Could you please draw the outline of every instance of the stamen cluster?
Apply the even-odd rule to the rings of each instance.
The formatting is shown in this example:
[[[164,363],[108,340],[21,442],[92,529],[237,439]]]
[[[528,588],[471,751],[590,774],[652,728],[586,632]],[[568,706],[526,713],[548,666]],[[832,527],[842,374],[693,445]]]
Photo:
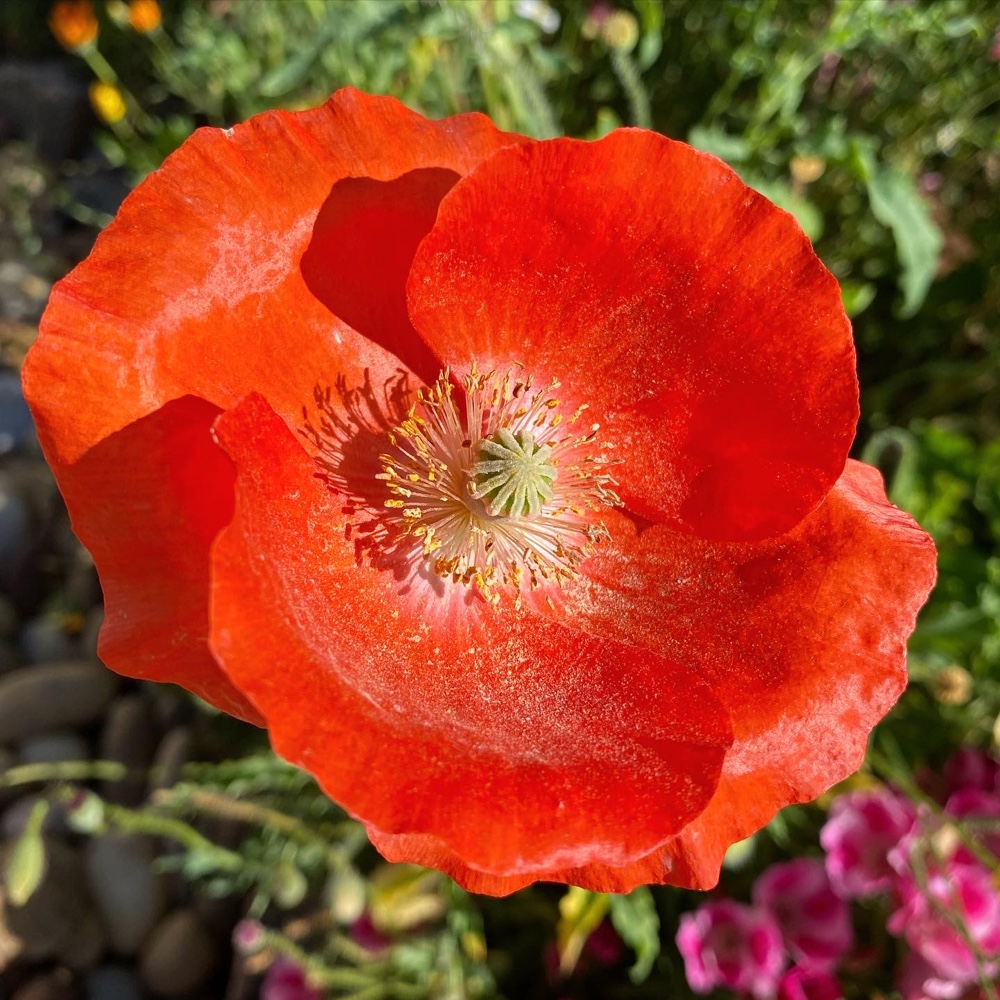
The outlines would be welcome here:
[[[490,601],[498,601],[497,585],[540,587],[544,583],[560,584],[576,576],[579,566],[608,531],[592,512],[621,504],[608,468],[615,463],[597,437],[599,424],[578,428],[586,403],[565,419],[554,392],[560,384],[554,380],[542,390],[534,390],[531,376],[480,372],[474,367],[462,380],[463,395],[445,370],[431,387],[420,391],[405,420],[388,435],[393,449],[380,456],[382,471],[379,476],[392,496],[384,501],[389,520],[420,542],[420,553],[438,576],[478,588]]]

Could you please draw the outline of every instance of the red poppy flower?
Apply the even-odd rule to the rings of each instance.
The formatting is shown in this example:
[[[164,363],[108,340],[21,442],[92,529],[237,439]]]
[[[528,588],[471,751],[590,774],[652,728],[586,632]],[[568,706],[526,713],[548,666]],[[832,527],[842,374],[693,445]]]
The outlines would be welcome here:
[[[712,886],[724,851],[788,804],[813,797],[860,764],[867,734],[904,688],[903,645],[935,576],[929,537],[886,500],[877,472],[846,458],[858,414],[853,347],[837,286],[790,217],[750,190],[720,161],[648,131],[620,130],[597,142],[527,140],[500,132],[478,114],[430,122],[390,100],[344,90],[315,111],[264,114],[230,131],[201,130],[131,195],[88,259],[56,287],[23,376],[41,436],[81,538],[94,555],[107,595],[101,656],[121,673],[179,683],[229,712],[266,725],[277,752],[314,773],[329,794],[362,821],[385,856],[439,867],[473,890],[501,894],[542,878],[620,892],[646,881]]]

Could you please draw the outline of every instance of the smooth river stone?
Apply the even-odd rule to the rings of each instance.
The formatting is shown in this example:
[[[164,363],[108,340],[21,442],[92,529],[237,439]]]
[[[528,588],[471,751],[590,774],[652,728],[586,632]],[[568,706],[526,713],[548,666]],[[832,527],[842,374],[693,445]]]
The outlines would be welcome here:
[[[116,676],[99,664],[83,661],[65,661],[30,666],[11,672],[0,678],[0,743],[15,743],[40,734],[87,724],[99,717],[114,694],[118,684]]]
[[[134,835],[108,834],[90,840],[85,849],[85,864],[90,890],[106,927],[111,948],[121,955],[134,955],[151,932],[164,911],[166,903],[164,883],[161,876],[151,869],[156,853],[149,839]]]

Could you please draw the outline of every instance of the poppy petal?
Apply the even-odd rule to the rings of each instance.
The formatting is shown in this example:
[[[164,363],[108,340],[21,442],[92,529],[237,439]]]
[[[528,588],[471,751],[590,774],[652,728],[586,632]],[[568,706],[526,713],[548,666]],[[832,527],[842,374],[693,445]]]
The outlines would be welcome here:
[[[416,253],[407,291],[413,323],[440,359],[459,371],[477,361],[481,371],[524,363],[539,380],[559,379],[571,407],[583,403],[627,462],[615,471],[626,505],[641,516],[713,539],[747,540],[774,536],[789,530],[818,505],[842,472],[859,413],[852,337],[837,285],[792,217],[751,190],[722,162],[681,143],[642,130],[620,130],[595,143],[558,139],[505,149],[486,161],[445,196],[435,225]]]
[[[438,365],[413,331],[405,312],[405,281],[413,251],[434,220],[440,197],[456,178],[513,137],[500,132],[482,114],[429,122],[390,98],[370,97],[348,88],[310,112],[268,112],[230,130],[201,129],[131,194],[86,261],[56,286],[22,375],[43,447],[82,539],[115,550],[115,530],[125,553],[105,556],[108,623],[102,647],[114,669],[178,681],[224,708],[235,696],[204,646],[205,624],[191,629],[190,663],[153,648],[154,627],[145,657],[158,666],[134,665],[114,636],[132,600],[114,569],[156,567],[166,536],[177,550],[207,560],[207,541],[199,535],[184,538],[185,519],[171,523],[169,536],[148,485],[156,472],[145,465],[141,442],[150,425],[169,435],[170,401],[191,394],[224,409],[252,390],[263,390],[292,426],[302,424],[302,409],[340,375],[373,394],[411,390]],[[165,608],[205,595],[208,561],[160,581]],[[102,445],[118,431],[135,443],[138,475],[133,485],[127,463],[101,482],[100,456],[126,444]],[[328,391],[327,416],[342,417],[354,396]],[[205,441],[193,451],[209,462],[204,474],[212,479],[216,460],[205,424]],[[233,714],[256,717],[239,697]],[[129,510],[127,525],[113,522],[118,507]],[[193,575],[202,580],[201,589],[183,593]],[[87,452],[86,476],[72,465]],[[358,310],[358,300],[379,304],[367,313]],[[210,695],[220,683],[229,694]],[[141,521],[146,499],[150,522]]]
[[[230,677],[264,714],[275,750],[314,774],[328,794],[353,814],[389,834],[418,834],[445,844],[472,870],[527,876],[601,859],[624,865],[648,853],[697,815],[712,795],[730,737],[728,720],[707,685],[682,665],[612,640],[592,638],[508,605],[498,610],[467,588],[428,577],[393,574],[390,553],[376,565],[357,554],[355,527],[345,516],[343,498],[317,478],[315,463],[262,397],[252,395],[217,420],[216,436],[237,466],[236,513],[213,547],[212,649]],[[410,861],[434,860],[418,853]]]
[[[521,138],[500,132],[483,115],[471,114],[435,122],[424,119],[391,98],[368,96],[350,88],[339,91],[323,106],[303,112],[268,112],[228,130],[202,128],[131,194],[86,261],[55,286],[23,379],[47,456],[57,470],[109,434],[181,395],[193,393],[225,409],[251,391],[262,391],[293,426],[317,384],[340,372],[383,382],[411,365],[434,378],[438,366],[413,332],[403,305],[410,256],[433,222],[441,195],[454,181],[499,147]],[[356,332],[333,308],[367,328]],[[381,303],[378,309],[360,310],[360,301]]]
[[[909,516],[888,502],[877,470],[853,460],[820,508],[785,537],[758,543],[711,543],[655,526],[639,528],[625,515],[608,520],[613,541],[600,547],[554,609],[541,605],[541,611],[589,633],[640,646],[695,667],[729,711],[736,737],[712,803],[667,849],[672,880],[702,888],[714,885],[725,849],[763,825],[784,805],[812,799],[859,767],[869,732],[892,706],[906,685],[905,644],[935,579],[935,548],[929,536]],[[662,867],[662,859],[649,858],[648,865]]]
[[[228,713],[258,724],[262,719],[244,696],[234,688],[208,651],[209,549],[218,531],[232,517],[234,468],[210,434],[220,410],[195,397],[182,397],[107,437],[74,463],[63,467],[60,483],[71,509],[86,509],[86,516],[72,520],[75,532],[92,555],[103,585],[106,612],[99,644],[100,658],[111,668],[127,676],[179,684]]]

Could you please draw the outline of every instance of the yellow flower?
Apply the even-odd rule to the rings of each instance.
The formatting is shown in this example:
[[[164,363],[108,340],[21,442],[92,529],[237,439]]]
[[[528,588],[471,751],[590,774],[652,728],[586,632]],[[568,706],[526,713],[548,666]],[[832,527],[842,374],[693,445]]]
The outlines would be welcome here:
[[[159,27],[162,21],[162,12],[157,0],[130,0],[128,21],[131,27],[141,33],[148,33]]]
[[[99,26],[90,0],[60,0],[52,7],[49,17],[49,26],[57,41],[68,50],[78,50],[94,43],[98,36]]]
[[[600,34],[606,44],[612,48],[627,52],[631,51],[637,43],[640,31],[638,21],[633,14],[625,10],[615,10],[605,18],[600,28]]]
[[[123,97],[119,89],[112,84],[98,81],[92,84],[89,91],[91,103],[99,117],[108,124],[115,124],[124,118],[127,110]]]

